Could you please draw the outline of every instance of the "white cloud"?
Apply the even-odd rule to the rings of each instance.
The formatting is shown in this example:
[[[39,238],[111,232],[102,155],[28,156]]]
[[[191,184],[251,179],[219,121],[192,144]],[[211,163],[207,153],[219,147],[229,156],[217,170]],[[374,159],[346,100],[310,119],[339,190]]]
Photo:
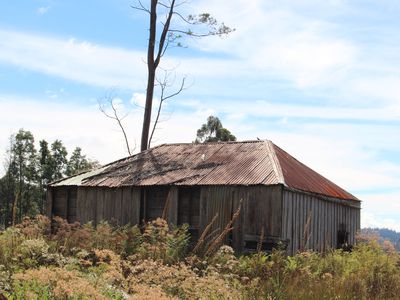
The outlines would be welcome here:
[[[108,47],[104,47],[86,42],[80,42],[73,39],[60,39],[10,31],[0,30],[0,62],[14,65],[31,70],[62,77],[68,79],[83,82],[88,84],[106,87],[116,86],[124,88],[128,87],[133,88],[142,86],[145,73],[145,66],[142,60],[142,53],[140,52]]]
[[[114,87],[134,89],[144,89],[147,71],[144,61],[145,52],[93,44],[86,41],[78,41],[73,38],[65,39],[4,30],[0,30],[0,63],[14,65],[19,67],[92,85],[104,87]],[[170,57],[163,60],[163,66],[168,69],[178,66],[177,76],[194,73],[200,76],[219,76],[230,74],[234,70],[238,71],[241,67],[231,61],[217,60],[200,58],[192,59],[183,59]]]
[[[229,6],[222,2],[209,1],[199,4],[198,11],[207,10],[218,16],[223,16],[226,23],[237,29],[228,39],[213,38],[211,42],[207,40],[196,41],[193,45],[210,52],[221,51],[235,55],[255,70],[271,73],[280,78],[292,81],[300,88],[306,88],[325,83],[344,75],[344,71],[356,61],[358,53],[357,47],[351,41],[335,35],[338,26],[316,18],[310,19],[288,9],[279,9],[275,7],[269,7],[262,1],[252,1],[250,5],[241,0],[231,1]]]
[[[131,104],[136,105],[143,108],[145,107],[146,95],[147,94],[141,93],[133,93],[131,100],[130,99]]]
[[[142,93],[138,93],[137,92],[133,93],[131,100],[130,98],[130,103],[134,106],[138,108],[144,109],[146,100],[146,94]],[[154,96],[152,105],[153,111],[157,111],[160,104],[160,99],[156,96]],[[168,103],[167,104],[165,100],[163,103],[163,111],[165,111],[165,108]],[[157,90],[154,92],[157,93]]]
[[[37,13],[41,15],[43,15],[47,13],[49,11],[50,7],[51,6],[43,6],[41,7],[40,7],[37,9]]]
[[[386,228],[400,232],[400,224],[398,220],[394,218],[380,217],[376,215],[376,213],[369,211],[362,211],[361,216],[361,228],[367,228],[365,227],[376,228]]]

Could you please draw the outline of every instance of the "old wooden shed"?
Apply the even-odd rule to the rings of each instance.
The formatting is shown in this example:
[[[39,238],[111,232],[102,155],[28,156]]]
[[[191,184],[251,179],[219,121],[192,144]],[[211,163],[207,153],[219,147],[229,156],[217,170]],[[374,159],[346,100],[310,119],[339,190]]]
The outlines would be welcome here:
[[[242,142],[226,142],[199,144],[164,144],[114,162],[92,171],[58,181],[49,185],[47,197],[47,212],[49,216],[60,216],[71,222],[76,221],[97,223],[103,219],[121,224],[137,224],[144,220],[150,220],[161,216],[169,194],[168,222],[179,224],[188,223],[194,240],[217,213],[218,217],[214,225],[215,229],[222,229],[229,221],[241,202],[241,211],[228,242],[239,252],[247,251],[255,248],[263,231],[265,238],[264,248],[270,248],[280,241],[286,244],[288,254],[292,254],[301,249],[312,249],[318,251],[346,242],[353,245],[356,233],[360,228],[360,200],[300,162],[270,141],[246,141]]]

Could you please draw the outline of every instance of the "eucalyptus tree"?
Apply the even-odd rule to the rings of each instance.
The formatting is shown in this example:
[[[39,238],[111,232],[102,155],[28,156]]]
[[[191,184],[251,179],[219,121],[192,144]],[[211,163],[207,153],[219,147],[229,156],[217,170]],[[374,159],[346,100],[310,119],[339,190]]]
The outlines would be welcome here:
[[[206,123],[202,124],[201,128],[197,130],[197,134],[195,142],[198,143],[216,142],[221,141],[236,141],[236,138],[228,129],[224,128],[221,122],[218,117],[213,116],[209,116]]]

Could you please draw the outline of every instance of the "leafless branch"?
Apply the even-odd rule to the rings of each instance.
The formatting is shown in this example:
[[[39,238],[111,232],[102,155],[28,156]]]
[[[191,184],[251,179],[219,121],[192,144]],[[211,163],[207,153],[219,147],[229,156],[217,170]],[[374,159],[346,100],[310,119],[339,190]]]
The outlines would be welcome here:
[[[132,156],[131,150],[127,136],[126,132],[122,123],[122,120],[129,114],[127,113],[121,117],[118,112],[118,110],[114,102],[115,98],[111,95],[107,95],[104,99],[110,107],[112,111],[112,114],[108,113],[106,108],[106,104],[101,102],[100,99],[98,102],[99,110],[107,117],[111,119],[116,121],[121,130],[123,134],[128,154]]]
[[[194,23],[189,21],[186,17],[183,16],[179,13],[175,11],[174,10],[174,15],[178,16],[181,20],[190,25],[194,25]]]
[[[160,1],[159,0],[158,5],[167,9],[170,9],[171,8],[170,5],[168,5]]]
[[[144,6],[140,0],[138,0],[138,4],[140,5],[136,6],[132,5],[131,7],[134,9],[146,12],[150,14],[150,10]]]
[[[157,78],[156,80],[158,84],[160,87],[160,100],[157,112],[157,115],[153,125],[152,131],[150,136],[149,141],[148,147],[150,147],[152,139],[158,123],[159,123],[159,120],[162,108],[163,103],[167,100],[178,95],[185,89],[185,85],[186,77],[183,77],[181,83],[180,87],[174,92],[172,94],[166,95],[166,90],[171,84],[169,80],[170,72],[165,70],[163,79],[161,80]]]

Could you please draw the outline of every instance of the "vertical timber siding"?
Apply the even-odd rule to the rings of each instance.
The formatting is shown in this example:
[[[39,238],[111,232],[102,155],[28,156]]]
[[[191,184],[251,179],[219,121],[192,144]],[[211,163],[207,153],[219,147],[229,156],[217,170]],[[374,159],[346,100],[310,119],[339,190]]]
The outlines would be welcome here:
[[[66,188],[54,188],[52,192],[53,197],[52,214],[52,215],[60,217],[65,219],[67,218],[68,198],[68,192]]]
[[[346,229],[349,233],[349,243],[354,245],[356,232],[360,229],[360,202],[356,201],[330,198],[304,192],[291,190],[280,185],[270,186],[214,186],[180,187],[176,186],[150,187],[122,187],[118,188],[96,187],[58,187],[49,189],[47,195],[48,199],[47,208],[51,215],[66,218],[71,222],[76,221],[83,223],[92,222],[97,225],[102,219],[119,225],[140,223],[141,197],[147,191],[165,191],[164,196],[153,203],[147,203],[151,198],[145,199],[143,205],[148,217],[159,216],[164,208],[165,198],[169,191],[170,198],[168,217],[168,222],[178,224],[178,216],[182,223],[185,218],[177,214],[188,208],[179,204],[179,197],[184,195],[183,190],[200,189],[200,194],[198,202],[199,210],[199,219],[193,222],[199,226],[200,234],[217,213],[218,217],[210,232],[216,234],[224,229],[239,206],[242,199],[241,212],[225,242],[231,243],[235,250],[242,252],[247,241],[258,240],[262,229],[266,238],[271,237],[289,240],[288,249],[288,254],[293,254],[301,249],[312,249],[316,251],[321,251],[337,245],[337,232],[341,223],[345,224]],[[310,218],[308,239],[304,237],[305,227]]]
[[[78,187],[76,192],[67,187],[58,187],[51,193],[59,196],[53,196],[53,216],[57,215],[66,218],[68,213],[68,222],[78,221],[83,224],[89,222],[91,222],[96,225],[102,220],[110,222],[117,225],[136,224],[140,223],[140,197],[141,193],[140,188],[130,187],[113,188],[95,187]],[[63,207],[70,208],[67,210]]]
[[[345,224],[346,229],[349,233],[349,243],[354,245],[356,232],[360,229],[360,202],[349,200],[343,200],[318,196],[311,194],[284,189],[283,193],[282,238],[289,240],[288,249],[288,254],[293,254],[302,249],[311,249],[317,251],[323,251],[329,248],[335,248],[337,245],[337,233],[341,223]],[[310,221],[308,228],[308,239],[304,237],[306,224],[309,217]]]
[[[68,222],[72,223],[76,221],[77,207],[77,188],[75,187],[71,187],[67,189],[67,198],[68,196],[67,205],[67,218]]]
[[[232,246],[239,252],[243,251],[245,240],[248,236],[255,236],[259,237],[261,233],[261,228],[264,228],[264,233],[266,237],[270,236],[277,237],[281,237],[281,228],[282,212],[281,207],[282,205],[281,186],[203,186],[201,190],[200,201],[200,232],[210,223],[214,216],[219,215],[210,232],[223,230],[228,223],[239,206],[240,200],[242,200],[241,211],[239,216],[233,226],[232,239],[227,238],[227,242],[232,242]]]

